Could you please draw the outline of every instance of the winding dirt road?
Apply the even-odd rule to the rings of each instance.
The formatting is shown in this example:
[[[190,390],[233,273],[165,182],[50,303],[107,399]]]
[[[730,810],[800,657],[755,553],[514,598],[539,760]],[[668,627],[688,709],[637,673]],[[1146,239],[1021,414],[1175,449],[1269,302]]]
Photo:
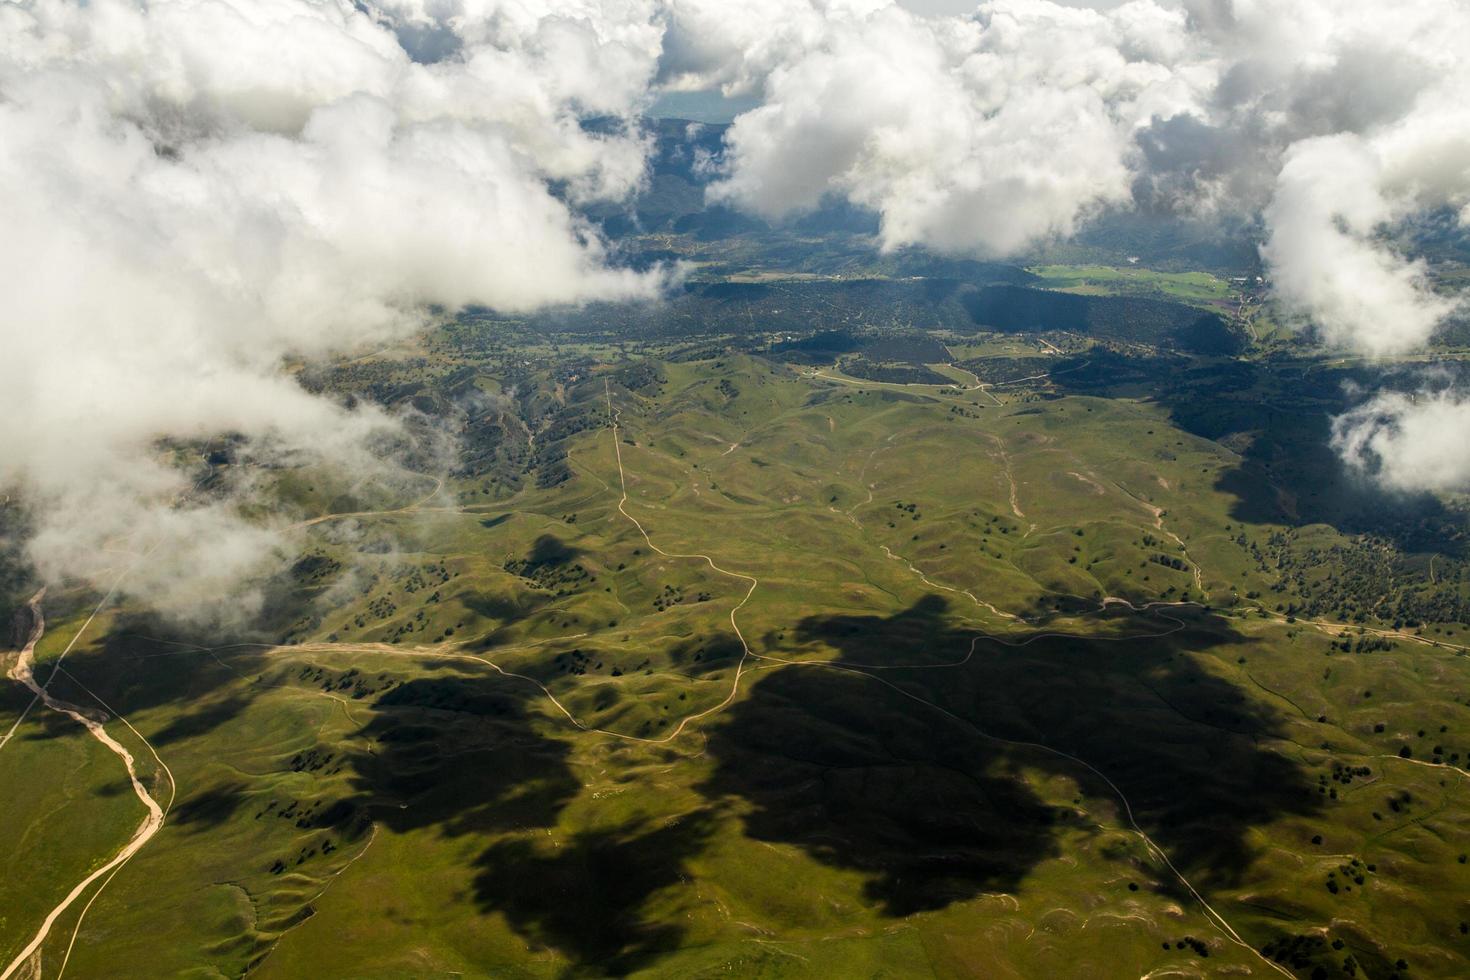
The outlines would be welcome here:
[[[667,552],[652,541],[646,529],[626,508],[628,497],[625,472],[622,461],[619,420],[621,411],[613,409],[609,382],[605,381],[605,395],[613,431],[613,440],[620,481],[621,496],[617,505],[618,511],[635,526],[651,550],[667,558],[702,560],[717,573],[750,583],[745,595],[730,611],[729,622],[742,647],[742,655],[737,663],[730,691],[724,700],[709,709],[684,717],[670,733],[657,739],[639,739],[640,741],[659,742],[672,741],[692,722],[717,712],[729,705],[737,696],[741,678],[752,655],[751,649],[737,622],[736,613],[748,603],[759,583],[755,576],[730,571],[721,567],[708,555],[698,553],[684,554]]]
[[[144,818],[130,840],[108,861],[77,883],[64,899],[51,910],[32,939],[0,974],[0,980],[9,980],[26,964],[31,963],[33,975],[39,976],[39,951],[58,919],[98,880],[111,877],[153,838],[164,823],[165,810],[145,788],[138,776],[133,755],[106,732],[103,723],[107,716],[99,720],[80,707],[53,697],[47,688],[60,669],[59,661],[45,685],[39,684],[34,677],[34,649],[44,632],[44,618],[40,604],[45,592],[44,587],[32,597],[28,604],[32,617],[32,627],[26,643],[8,676],[24,685],[34,693],[33,704],[39,701],[47,708],[68,716],[80,724],[105,747],[122,761],[135,794],[146,810]],[[172,787],[173,777],[149,745],[163,772],[167,773]],[[63,653],[68,652],[86,628],[85,623]],[[88,625],[106,601],[105,597],[88,619]],[[19,724],[18,720],[6,737],[7,743]],[[141,735],[124,721],[125,725],[141,740]]]

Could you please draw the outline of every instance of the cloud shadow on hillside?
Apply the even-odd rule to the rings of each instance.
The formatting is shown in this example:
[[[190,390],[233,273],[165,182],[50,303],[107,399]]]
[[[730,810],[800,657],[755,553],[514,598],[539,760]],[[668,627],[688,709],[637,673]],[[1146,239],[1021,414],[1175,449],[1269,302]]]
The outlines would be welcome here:
[[[638,820],[612,829],[581,831],[554,845],[542,839],[518,837],[493,845],[478,858],[473,897],[483,911],[500,913],[517,932],[528,939],[557,948],[576,963],[571,973],[593,972],[597,975],[624,975],[677,947],[685,932],[677,919],[646,914],[644,909],[653,894],[684,881],[686,860],[701,849],[710,831],[710,815],[699,811],[658,825]]]
[[[1088,761],[1126,793],[1138,822],[1198,887],[1225,887],[1237,882],[1254,857],[1249,831],[1286,813],[1310,813],[1318,806],[1316,787],[1294,763],[1259,744],[1282,733],[1279,718],[1203,667],[1189,654],[1229,645],[1238,639],[1224,622],[1201,613],[1171,637],[1115,643],[1034,636],[1023,648],[981,639],[969,664],[951,669],[867,671],[898,688],[886,686],[855,665],[938,664],[963,656],[976,634],[948,623],[946,599],[931,595],[895,616],[821,616],[803,620],[793,633],[797,642],[835,649],[840,670],[810,666],[775,669],[752,684],[749,694],[710,726],[708,751],[718,762],[700,789],[713,801],[737,802],[745,811],[745,832],[754,839],[796,845],[820,862],[867,875],[866,898],[889,917],[938,908],[990,891],[1016,891],[1034,866],[1058,855],[1057,834],[1067,825],[1091,828],[1099,817],[1096,803],[1048,805],[1017,774],[1022,767],[1076,778],[1089,799],[1116,808],[1107,784],[1065,756],[985,737],[1044,744]],[[1146,633],[1170,624],[1153,616],[1136,620]]]
[[[1230,518],[1252,524],[1280,524],[1297,527],[1324,523],[1346,534],[1376,533],[1408,551],[1462,555],[1462,519],[1431,494],[1388,491],[1347,468],[1331,447],[1332,418],[1348,410],[1356,401],[1351,391],[1382,386],[1385,381],[1415,387],[1420,379],[1412,372],[1389,375],[1362,367],[1331,367],[1307,361],[1196,361],[1170,354],[1128,356],[1105,350],[1093,350],[1049,363],[1050,380],[1062,393],[1106,397],[1147,395],[1168,410],[1170,423],[1191,434],[1211,441],[1226,440],[1239,449],[1238,461],[1218,473],[1214,488],[1233,497]]]

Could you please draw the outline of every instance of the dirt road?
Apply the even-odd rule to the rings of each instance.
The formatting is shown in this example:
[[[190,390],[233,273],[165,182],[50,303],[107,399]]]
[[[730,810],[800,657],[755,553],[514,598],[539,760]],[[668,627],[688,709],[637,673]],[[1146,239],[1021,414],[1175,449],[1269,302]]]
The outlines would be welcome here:
[[[163,825],[165,811],[144,786],[138,776],[133,755],[106,732],[103,723],[107,717],[104,713],[100,719],[79,706],[54,698],[46,687],[36,682],[34,675],[34,649],[45,630],[41,602],[45,592],[43,588],[30,599],[29,606],[33,618],[30,634],[8,676],[30,689],[34,693],[33,705],[37,700],[49,709],[66,715],[80,724],[105,747],[122,761],[135,794],[146,809],[145,817],[130,840],[111,859],[78,882],[62,901],[50,911],[31,940],[0,974],[0,980],[11,980],[24,965],[33,964],[32,974],[39,975],[39,965],[34,962],[57,920],[97,881],[115,872],[147,844]],[[6,742],[14,733],[16,725],[6,737]]]

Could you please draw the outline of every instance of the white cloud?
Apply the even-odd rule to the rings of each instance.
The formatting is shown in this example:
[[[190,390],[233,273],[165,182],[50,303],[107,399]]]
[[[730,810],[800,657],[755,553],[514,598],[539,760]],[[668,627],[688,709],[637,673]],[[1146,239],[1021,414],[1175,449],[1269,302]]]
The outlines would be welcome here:
[[[422,325],[426,306],[480,303],[511,310],[592,299],[649,296],[660,278],[610,267],[601,240],[547,186],[558,180],[573,199],[625,196],[642,180],[645,146],[634,124],[656,64],[658,30],[620,6],[608,22],[599,8],[493,3],[452,22],[463,37],[461,57],[428,66],[409,59],[384,15],[337,0],[159,0],[144,6],[112,0],[39,0],[0,6],[0,342],[11,367],[0,446],[0,484],[21,486],[38,513],[32,552],[46,574],[97,577],[117,561],[113,548],[161,547],[129,582],[156,598],[189,583],[205,594],[271,557],[278,539],[242,518],[230,499],[176,508],[189,478],[156,450],[157,440],[239,433],[276,452],[302,451],[346,465],[370,465],[370,445],[395,423],[370,407],[351,411],[305,392],[281,367],[287,357],[318,356],[404,336]],[[593,134],[581,121],[594,114],[624,121]]]
[[[1308,75],[1302,67],[1288,96],[1275,96],[1301,120],[1323,120],[1329,133],[1297,139],[1285,148],[1272,199],[1265,210],[1267,240],[1262,250],[1274,273],[1278,295],[1290,310],[1312,319],[1329,341],[1377,355],[1400,353],[1422,346],[1457,306],[1454,299],[1432,292],[1422,263],[1406,260],[1392,246],[1392,233],[1411,217],[1446,206],[1470,220],[1470,102],[1470,10],[1459,4],[1423,0],[1401,5],[1351,4],[1330,21],[1335,44],[1318,43],[1319,70]]]
[[[760,93],[763,104],[737,118],[730,132],[725,175],[712,195],[772,219],[813,208],[834,194],[878,212],[882,246],[922,245],[948,252],[1006,256],[1070,233],[1102,206],[1126,206],[1141,187],[1158,203],[1205,215],[1265,216],[1267,236],[1264,253],[1287,309],[1317,323],[1327,340],[1381,355],[1422,345],[1454,306],[1427,289],[1423,268],[1398,256],[1390,243],[1395,226],[1427,209],[1448,206],[1469,215],[1470,9],[1456,0],[1259,0],[1056,4],[1041,0],[985,0],[964,16],[918,16],[890,4],[765,0],[759,9],[704,0],[667,0],[671,28],[661,71],[674,84]]]
[[[507,309],[654,294],[660,278],[613,267],[603,243],[573,210],[586,201],[622,198],[642,185],[648,146],[635,121],[657,90],[715,88],[760,100],[734,122],[716,197],[772,218],[803,211],[836,194],[879,213],[882,246],[921,245],[947,252],[1006,256],[1072,233],[1099,208],[1126,205],[1140,186],[1183,209],[1265,215],[1268,259],[1281,300],[1336,342],[1381,355],[1420,346],[1456,306],[1392,247],[1394,228],[1429,208],[1449,209],[1470,222],[1470,9],[1458,0],[1146,0],[1057,4],[1036,0],[987,0],[961,16],[919,16],[883,0],[303,0],[25,0],[0,4],[0,340],[13,365],[0,447],[0,484],[20,484],[41,507],[36,553],[50,571],[95,574],[106,545],[134,530],[170,542],[157,568],[206,569],[184,552],[207,520],[243,569],[273,546],[224,501],[187,513],[170,507],[186,478],[154,452],[157,439],[234,431],[266,444],[356,460],[392,420],[305,394],[281,363],[401,337],[421,326],[425,306],[482,303]]]
[[[804,46],[765,74],[765,104],[737,118],[728,137],[727,176],[711,192],[771,218],[815,207],[825,194],[839,194],[880,214],[884,247],[920,244],[944,251],[1010,255],[1044,238],[1068,236],[1092,210],[1129,200],[1133,132],[1155,114],[1179,112],[1198,99],[1187,76],[1153,59],[1173,55],[1186,43],[1184,14],[1142,3],[1103,13],[1023,0],[1001,0],[982,5],[977,19],[923,19],[891,6],[876,11],[825,15],[820,32],[800,38]]]
[[[1406,261],[1375,237],[1381,229],[1403,218],[1415,202],[1389,199],[1384,187],[1384,164],[1374,147],[1358,136],[1344,135],[1299,142],[1288,151],[1272,202],[1264,214],[1271,235],[1261,250],[1274,272],[1276,294],[1289,309],[1301,311],[1320,327],[1325,340],[1376,355],[1398,354],[1424,345],[1455,304],[1431,292],[1423,263]]]
[[[1470,431],[1470,396],[1452,391],[1422,392],[1414,395],[1384,391],[1334,421],[1333,446],[1351,467],[1390,489],[1405,491],[1470,492],[1470,456],[1464,450],[1466,436]]]
[[[678,78],[760,93],[762,104],[734,120],[715,197],[774,219],[815,207],[834,194],[877,212],[885,248],[916,244],[951,253],[1006,257],[1070,234],[1103,206],[1127,206],[1136,196],[1198,216],[1263,219],[1262,251],[1278,299],[1289,316],[1311,323],[1326,342],[1379,357],[1422,348],[1464,301],[1435,289],[1424,262],[1406,258],[1395,245],[1397,231],[1425,212],[1448,209],[1470,225],[1470,12],[1460,0],[1139,0],[1059,5],[1041,0],[985,0],[964,17],[919,16],[881,4],[845,9],[809,1],[784,4],[785,16],[742,17],[729,5],[673,0]],[[1446,444],[1467,430],[1466,408],[1448,395],[1409,401],[1389,395],[1340,421],[1336,445],[1354,467],[1367,465],[1389,486],[1446,489],[1464,482]]]

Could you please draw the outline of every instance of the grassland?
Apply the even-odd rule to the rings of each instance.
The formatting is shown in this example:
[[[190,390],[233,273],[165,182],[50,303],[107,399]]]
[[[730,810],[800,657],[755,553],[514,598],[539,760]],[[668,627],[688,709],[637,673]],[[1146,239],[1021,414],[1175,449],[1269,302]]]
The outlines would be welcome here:
[[[1201,271],[1179,272],[1164,272],[1142,267],[1118,267],[1099,265],[1046,265],[1030,267],[1027,271],[1037,276],[1044,287],[1087,295],[1137,295],[1165,297],[1185,302],[1207,305],[1227,300],[1231,297],[1230,283],[1210,273]]]
[[[442,485],[383,487],[348,502],[330,482],[293,477],[277,485],[303,513],[297,562],[253,621],[229,630],[184,629],[124,603],[97,620],[68,656],[52,690],[77,704],[96,697],[123,715],[172,772],[147,771],[156,798],[176,797],[163,830],[90,904],[63,917],[41,952],[41,975],[52,976],[72,940],[68,976],[854,976],[1346,976],[1455,976],[1470,972],[1470,773],[1470,668],[1462,623],[1307,622],[1274,607],[1279,575],[1254,553],[1305,531],[1283,511],[1242,508],[1251,450],[1199,435],[1168,402],[1119,385],[987,384],[956,371],[954,387],[877,383],[739,354],[608,367],[588,348],[548,388],[563,429],[558,482],[460,473]],[[80,728],[41,714],[0,757],[10,833],[0,851],[0,964],[7,964],[59,893],[128,837],[142,810]],[[38,655],[52,663],[90,608],[79,594],[55,614]],[[957,358],[1064,357],[1013,340],[974,341]],[[1350,532],[1319,523],[1312,548],[1350,542]],[[21,703],[5,690],[0,722]]]

